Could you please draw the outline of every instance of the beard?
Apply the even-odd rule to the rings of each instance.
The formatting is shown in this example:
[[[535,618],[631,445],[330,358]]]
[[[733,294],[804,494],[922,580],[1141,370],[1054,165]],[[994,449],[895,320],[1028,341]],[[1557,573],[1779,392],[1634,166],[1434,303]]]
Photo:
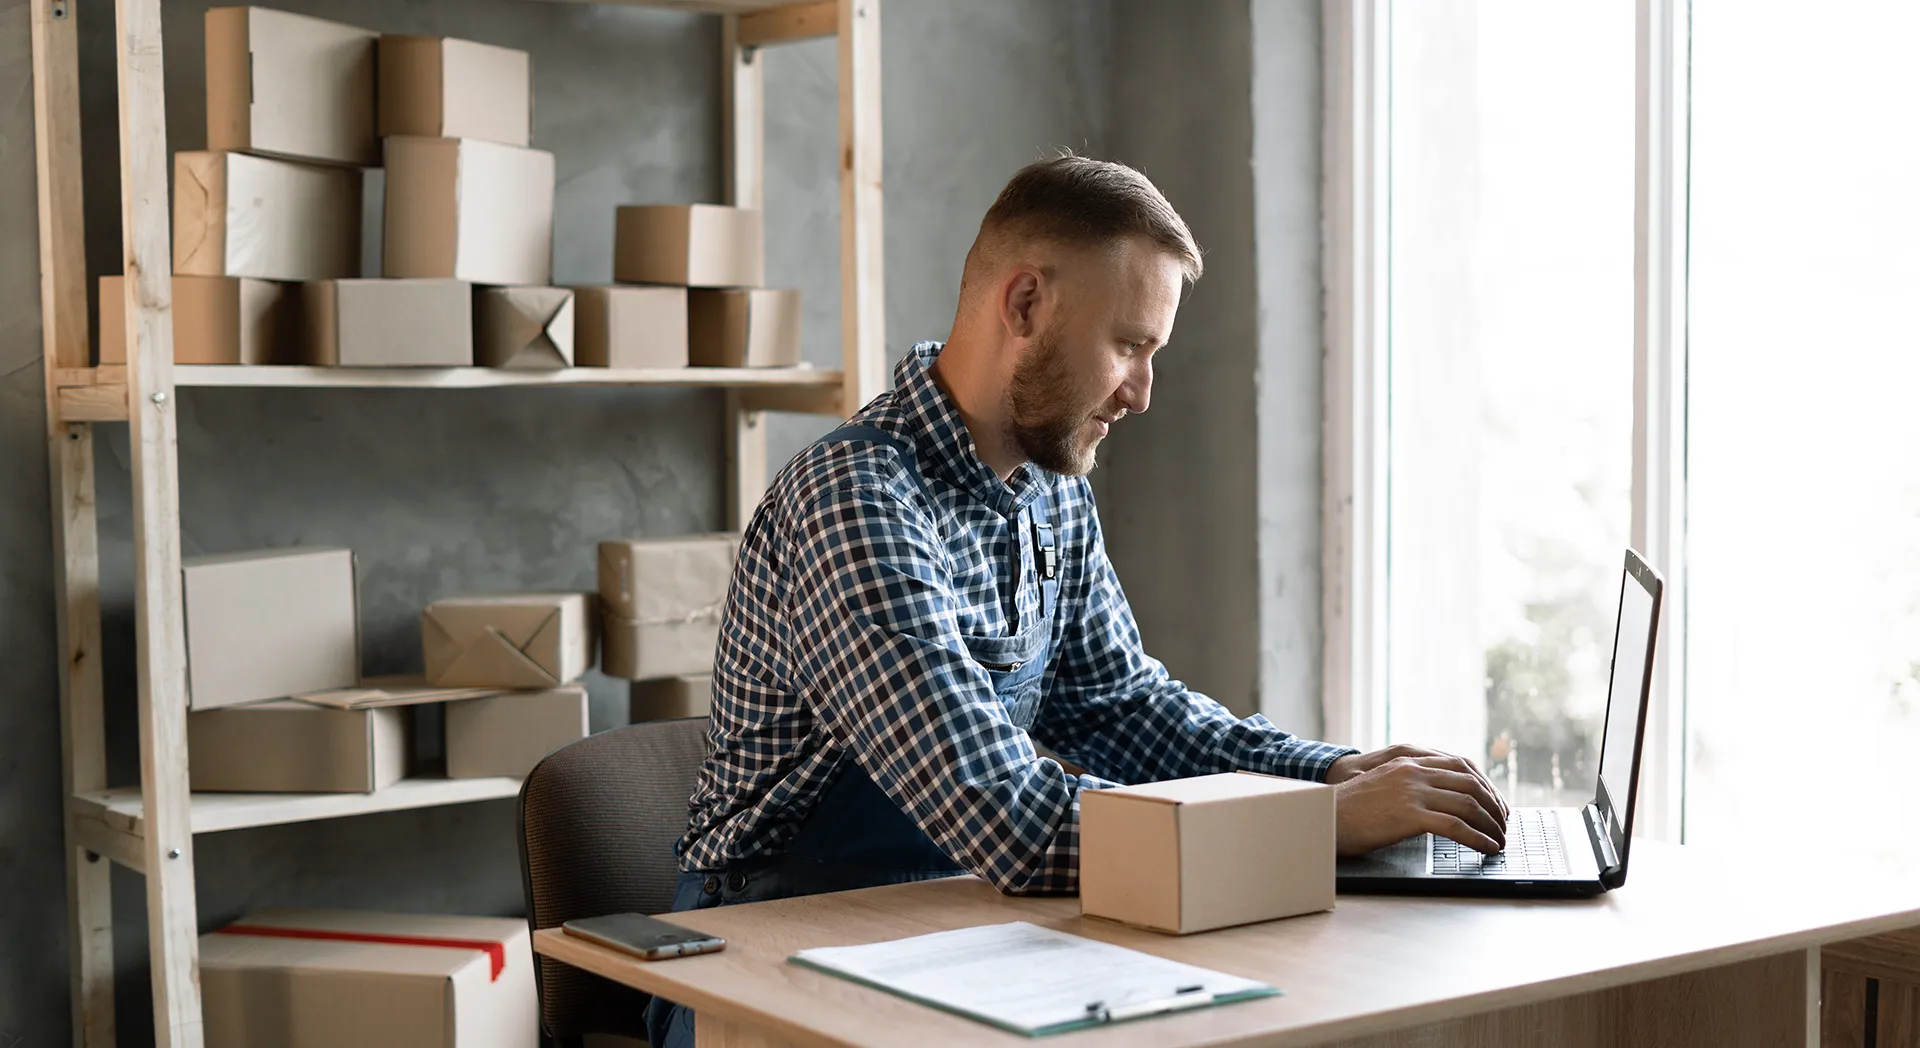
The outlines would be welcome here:
[[[1080,406],[1085,399],[1064,351],[1058,323],[1045,330],[1029,353],[1017,363],[1008,392],[1008,431],[1015,445],[1031,462],[1055,474],[1081,477],[1095,468],[1098,439],[1086,440],[1081,435],[1092,420],[1095,406]]]

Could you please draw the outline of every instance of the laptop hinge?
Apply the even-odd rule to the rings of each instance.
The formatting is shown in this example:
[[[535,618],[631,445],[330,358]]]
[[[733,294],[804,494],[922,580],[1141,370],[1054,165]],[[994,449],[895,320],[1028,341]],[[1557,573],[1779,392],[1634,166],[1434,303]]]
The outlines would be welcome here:
[[[1588,823],[1597,861],[1602,872],[1619,867],[1620,861],[1612,845],[1610,835],[1596,805],[1590,804],[1583,809],[1583,815]]]

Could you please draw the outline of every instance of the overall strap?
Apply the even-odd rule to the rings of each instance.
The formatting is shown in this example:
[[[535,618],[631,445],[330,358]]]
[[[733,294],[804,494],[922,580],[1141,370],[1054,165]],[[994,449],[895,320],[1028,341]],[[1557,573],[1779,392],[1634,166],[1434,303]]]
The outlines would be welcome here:
[[[914,459],[914,449],[909,443],[874,426],[863,424],[845,424],[819,438],[818,444],[867,442],[892,447],[910,460]]]
[[[1049,488],[1042,492],[1029,513],[1033,530],[1032,543],[1037,571],[1041,584],[1041,619],[1049,619],[1057,606],[1059,585],[1058,577],[1060,556],[1053,518],[1053,490]]]

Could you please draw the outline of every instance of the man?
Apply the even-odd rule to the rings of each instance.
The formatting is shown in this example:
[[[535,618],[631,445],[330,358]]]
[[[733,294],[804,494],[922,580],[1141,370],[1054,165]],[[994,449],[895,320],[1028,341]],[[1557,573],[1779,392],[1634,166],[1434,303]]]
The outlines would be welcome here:
[[[1146,178],[1128,167],[1069,155],[1034,164],[1017,173],[988,212],[965,264],[957,316],[947,343],[918,344],[896,369],[896,386],[796,458],[775,479],[743,538],[717,655],[708,757],[692,798],[675,909],[690,909],[972,872],[1006,893],[1071,893],[1078,887],[1078,798],[1087,789],[1244,769],[1337,783],[1337,848],[1356,854],[1429,830],[1489,853],[1503,848],[1506,806],[1471,762],[1404,745],[1368,754],[1291,736],[1258,715],[1243,720],[1177,681],[1143,651],[1132,614],[1106,556],[1086,475],[1110,426],[1148,408],[1156,353],[1167,343],[1184,286],[1201,276],[1201,256],[1184,222]],[[656,1046],[692,1045],[690,1014],[663,1000],[648,1015]],[[1079,775],[1035,749],[1037,743],[1088,771]]]

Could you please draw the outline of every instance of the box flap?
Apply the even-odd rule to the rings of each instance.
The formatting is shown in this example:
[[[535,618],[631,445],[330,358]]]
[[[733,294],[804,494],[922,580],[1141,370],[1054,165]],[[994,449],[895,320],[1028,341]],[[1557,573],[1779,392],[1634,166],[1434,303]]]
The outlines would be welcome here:
[[[1204,804],[1304,789],[1320,788],[1323,784],[1249,772],[1232,772],[1170,780],[1115,788],[1105,792],[1118,796],[1146,802],[1181,805]]]

